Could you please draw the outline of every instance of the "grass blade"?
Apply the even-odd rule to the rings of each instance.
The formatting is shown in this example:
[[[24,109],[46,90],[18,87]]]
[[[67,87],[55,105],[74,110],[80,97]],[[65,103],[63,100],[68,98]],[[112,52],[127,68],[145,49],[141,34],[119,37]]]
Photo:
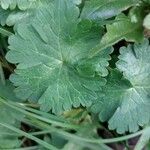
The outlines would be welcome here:
[[[10,125],[5,123],[0,123],[0,125],[13,131],[17,133],[30,139],[36,142],[42,146],[50,150],[59,150],[57,148],[40,139],[32,135],[25,132]]]

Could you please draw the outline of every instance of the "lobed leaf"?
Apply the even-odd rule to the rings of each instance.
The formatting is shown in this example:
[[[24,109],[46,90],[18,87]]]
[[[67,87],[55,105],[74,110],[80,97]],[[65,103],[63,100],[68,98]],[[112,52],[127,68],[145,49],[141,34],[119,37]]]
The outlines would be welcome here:
[[[107,61],[111,60],[110,54],[113,52],[113,48],[108,48],[106,49],[102,49],[97,56],[96,56],[92,58],[88,58],[87,60],[87,58],[80,61],[77,66],[78,73],[82,76],[87,77],[95,77],[93,76],[98,75],[104,77],[108,75],[108,72],[107,67],[109,66],[109,62]]]
[[[12,10],[8,9],[6,10],[1,7],[0,8],[0,22],[3,27],[5,25],[12,26],[22,22],[30,22],[35,15],[37,10],[41,7],[43,7],[49,3],[50,3],[51,0],[43,0],[42,2],[38,1],[34,1],[36,2],[35,5],[31,5],[31,7],[26,9],[27,10],[21,10],[17,8]]]
[[[10,63],[18,64],[16,69],[15,74],[11,75],[10,79],[17,87],[15,91],[20,98],[25,100],[28,99],[33,102],[39,102],[42,110],[47,111],[52,109],[53,113],[60,113],[73,107],[86,106],[90,106],[93,100],[95,100],[97,97],[96,91],[100,91],[102,86],[105,84],[105,80],[99,76],[90,78],[88,77],[83,77],[79,75],[76,69],[77,64],[82,60],[92,47],[99,43],[99,39],[101,38],[101,28],[94,25],[89,21],[82,22],[79,17],[79,9],[76,5],[72,0],[67,1],[67,0],[62,1],[58,0],[54,0],[48,5],[42,8],[39,8],[36,15],[30,23],[23,23],[18,25],[15,34],[9,38],[10,50],[7,54],[6,58]],[[57,7],[59,11],[56,10]],[[104,67],[108,65],[103,65]]]
[[[126,49],[125,47],[121,48],[120,53],[119,60],[117,64],[118,69],[123,73],[124,77],[119,71],[115,70],[111,71],[111,72],[107,79],[107,84],[104,86],[103,91],[104,95],[100,94],[101,98],[97,100],[97,102],[93,105],[92,109],[95,113],[99,113],[99,117],[101,121],[109,120],[109,129],[116,129],[118,133],[123,133],[127,131],[134,132],[138,130],[139,126],[143,126],[147,124],[150,120],[150,92],[149,94],[150,88],[150,63],[149,65],[150,56],[149,54],[150,48],[148,40],[146,40],[141,44],[135,44],[133,48],[130,44]]]
[[[40,1],[38,0],[0,0],[0,5],[2,8],[6,10],[6,9],[10,8],[11,9],[15,9],[17,7],[22,10],[25,10],[33,6],[34,5],[36,5],[37,1]]]

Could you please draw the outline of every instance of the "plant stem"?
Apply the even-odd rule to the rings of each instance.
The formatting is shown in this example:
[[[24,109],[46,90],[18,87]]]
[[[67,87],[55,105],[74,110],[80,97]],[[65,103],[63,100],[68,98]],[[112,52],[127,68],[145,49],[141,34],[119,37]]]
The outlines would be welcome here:
[[[5,85],[5,78],[2,66],[1,61],[0,64],[0,79],[3,85]]]
[[[75,129],[75,130],[80,128],[81,127],[76,125],[64,123],[63,122],[59,122],[54,120],[50,120],[48,117],[48,119],[37,115],[24,110],[19,108],[18,107],[13,105],[13,103],[8,102],[1,98],[0,97],[0,101],[7,105],[8,106],[23,113],[24,114],[30,116],[34,118],[36,118],[40,120],[48,123],[53,124],[57,126],[58,126],[71,129]]]
[[[34,132],[28,133],[34,136],[36,136],[50,133],[52,131],[50,130],[42,130],[44,131]],[[22,136],[19,134],[9,133],[5,132],[1,132],[0,134],[2,135],[15,136]]]
[[[35,124],[37,128],[40,128],[45,130],[46,129],[51,130],[49,131],[54,132],[64,137],[65,139],[74,141],[92,143],[102,144],[102,143],[104,144],[113,143],[121,141],[123,141],[133,138],[142,134],[147,128],[144,129],[135,133],[128,135],[120,137],[108,139],[92,139],[79,136],[78,136],[74,134],[69,133],[60,129],[50,126],[52,125],[46,124],[49,123],[48,119],[44,118],[38,116],[28,112],[16,107],[17,106],[14,106],[8,102],[7,102],[0,98],[0,101],[4,103],[10,107],[15,109],[29,116],[30,120],[28,121],[31,122],[35,127]],[[55,121],[54,124],[56,124]],[[64,127],[66,127],[65,124]],[[43,123],[46,122],[47,122],[47,123]],[[43,121],[45,122],[42,122]]]
[[[36,127],[40,126],[38,127],[45,129],[50,129],[51,131],[56,133],[68,140],[76,141],[81,142],[93,143],[97,144],[95,143],[100,144],[105,144],[118,142],[127,140],[138,136],[142,134],[147,128],[144,129],[135,133],[128,135],[120,137],[107,139],[92,139],[78,136],[74,134],[69,133],[61,130],[54,127],[50,126],[47,124],[35,119],[31,119],[33,120],[29,120],[34,124],[32,125],[36,124]]]
[[[22,148],[18,148],[12,150],[35,150],[36,150],[40,147],[38,146],[30,146],[32,147]],[[9,150],[8,148],[7,150]],[[11,150],[13,149],[9,149]]]
[[[21,103],[13,103],[13,105],[14,105],[25,110],[27,110],[34,113],[42,116],[51,120],[51,119],[57,121],[61,122],[65,122],[67,121],[63,118],[60,118],[58,115],[57,117],[48,113],[41,111],[38,110],[34,108],[30,108],[33,106],[29,107],[25,106],[27,104]]]
[[[50,150],[59,150],[57,148],[40,139],[38,139],[38,138],[27,133],[12,126],[8,124],[4,123],[0,123],[0,125],[13,131],[19,134],[21,134],[21,135],[26,137],[36,142],[46,148]]]

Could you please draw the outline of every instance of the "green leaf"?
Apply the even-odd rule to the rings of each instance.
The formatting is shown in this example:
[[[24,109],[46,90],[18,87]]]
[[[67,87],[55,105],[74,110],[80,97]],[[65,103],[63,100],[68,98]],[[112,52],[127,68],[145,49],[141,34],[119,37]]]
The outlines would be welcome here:
[[[131,8],[129,12],[129,16],[131,20],[131,22],[136,23],[140,23],[138,24],[142,26],[143,22],[143,18],[144,20],[146,13],[147,15],[148,7],[146,4],[142,3],[141,4]]]
[[[129,80],[132,86],[128,90],[128,95],[126,96],[124,106],[116,111],[116,112],[113,117],[110,121],[110,128],[118,128],[117,122],[117,118],[122,115],[124,115],[124,110],[127,114],[128,118],[124,119],[127,122],[123,121],[122,124],[124,123],[127,124],[131,123],[129,126],[129,131],[133,132],[137,130],[137,125],[143,126],[144,125],[148,123],[150,119],[149,113],[150,103],[149,104],[150,96],[150,66],[149,61],[150,57],[149,53],[150,49],[149,42],[150,41],[146,40],[141,44],[135,44],[133,49],[131,45],[126,48],[125,47],[120,50],[121,55],[119,56],[119,60],[117,64],[118,69],[123,72],[124,77]],[[125,124],[124,126],[124,131],[127,130],[127,126]],[[124,118],[126,117],[121,117]]]
[[[146,93],[146,90],[149,94],[149,90],[150,86],[149,87],[150,79],[150,65],[149,61],[150,57],[150,52],[149,54],[150,48],[149,41],[145,39],[142,44],[135,44],[132,48],[132,45],[129,45],[127,48],[123,47],[122,47],[120,51],[121,55],[119,57],[120,60],[117,62],[117,66],[119,70],[123,72],[124,77],[130,81],[133,86],[133,87],[145,90]],[[149,98],[148,96],[147,98]]]
[[[14,87],[10,81],[6,80],[6,82],[7,83],[3,84],[0,79],[0,97],[1,97],[7,100],[15,101],[19,101],[18,97],[17,99],[16,97],[14,92],[13,92],[15,88]]]
[[[6,23],[6,20],[11,11],[9,10],[5,10],[0,7],[0,23],[3,27]]]
[[[23,11],[17,9],[13,10],[9,10],[8,8],[8,10],[4,10],[4,9],[0,7],[0,23],[3,27],[5,25],[12,26],[22,21],[27,20],[27,19],[32,17],[34,13],[34,9],[27,10]]]
[[[51,133],[51,135],[49,136],[46,135],[44,138],[44,142],[45,141],[48,143],[53,144],[51,145],[58,147],[56,148],[62,149],[66,143],[68,141],[64,139],[59,135],[55,133]]]
[[[82,2],[82,0],[72,0],[73,3],[77,5],[80,5]]]
[[[144,36],[143,35],[143,30],[142,26],[141,19],[138,20],[138,17],[136,22],[131,22],[131,18],[123,14],[119,14],[121,15],[117,16],[114,23],[109,25],[106,25],[107,31],[105,35],[103,37],[98,47],[92,49],[89,54],[90,57],[92,57],[98,54],[101,50],[106,49],[106,48],[111,46],[119,41],[123,40],[124,38],[126,41],[135,42],[140,42],[142,41]]]
[[[18,10],[12,10],[14,11],[8,10],[2,10],[4,13],[7,12],[6,16],[4,17],[2,21],[4,21],[0,24],[5,25],[12,26],[24,21],[28,22],[26,21],[30,20],[29,21],[31,20],[33,16],[36,11],[36,9],[31,9],[29,10],[22,11]]]
[[[123,133],[126,131],[134,132],[138,130],[139,126],[143,126],[149,122],[150,118],[150,81],[150,66],[149,62],[150,56],[150,47],[147,39],[141,45],[134,44],[134,49],[130,44],[127,48],[123,47],[120,51],[121,55],[119,57],[120,60],[116,63],[119,70],[123,72],[124,77],[117,70],[111,72],[107,79],[107,83],[103,89],[103,94],[104,95],[100,94],[101,98],[97,100],[93,106],[92,111],[99,114],[100,120],[103,121],[109,120],[109,129],[116,129],[118,133]]]
[[[0,101],[0,123],[7,123],[14,126],[19,128],[20,126],[20,121],[17,120],[23,119],[21,118],[24,116],[14,110],[8,107],[2,103]],[[1,149],[8,148],[12,148],[19,147],[21,142],[20,141],[17,136],[12,136],[13,132],[12,131],[7,129],[4,127],[0,126],[0,133],[6,133],[6,135],[2,134],[0,134],[0,147]],[[8,100],[9,99],[15,101],[19,100],[15,97],[15,96],[13,92],[14,87],[12,85],[9,81],[6,81],[5,86],[0,80],[0,98],[4,98]],[[11,135],[9,135],[10,133]]]
[[[0,102],[0,123],[9,123],[7,124],[12,125],[18,128],[20,127],[20,121],[24,116],[24,115],[19,113],[15,110],[5,105],[4,103]],[[10,130],[0,125],[0,149],[4,149],[8,148],[10,149],[15,148],[20,146],[21,142],[18,138],[17,136],[11,136],[15,133]],[[13,91],[14,89],[14,88],[11,82],[10,84],[10,81],[6,80],[4,84],[0,79],[0,99],[3,98],[6,100],[17,101],[19,101],[16,97]],[[4,133],[6,134],[1,134]]]
[[[139,0],[87,0],[89,1],[85,1],[85,5],[81,14],[81,17],[85,19],[95,20],[98,21],[102,21],[106,19],[108,19],[117,15],[123,11],[127,9],[132,6],[137,5],[137,2],[138,4]]]
[[[40,1],[38,0],[0,0],[0,5],[2,8],[6,10],[6,9],[10,8],[11,9],[15,9],[17,7],[22,10],[25,10],[33,6],[34,5],[36,5],[37,1]]]
[[[109,66],[109,62],[107,61],[111,60],[110,54],[114,51],[113,50],[112,48],[109,48],[101,50],[97,56],[92,58],[86,59],[84,59],[78,63],[77,69],[79,73],[81,76],[90,77],[95,77],[93,76],[98,75],[104,77],[108,75],[108,72],[107,67]]]
[[[4,127],[0,126],[0,133],[4,132],[8,134],[6,135],[0,134],[0,149],[4,149],[8,148],[10,149],[14,148],[19,147],[21,143],[20,142],[20,141],[17,136],[8,135],[11,134],[15,133],[10,130]],[[0,103],[0,123],[7,123],[11,125],[16,126],[18,129],[20,125],[19,123],[20,122],[15,119],[18,117],[17,111],[16,113],[13,109],[9,109],[11,108],[5,106],[5,105]]]
[[[7,54],[6,58],[10,63],[18,64],[14,75],[11,76],[10,79],[17,87],[15,91],[17,95],[22,99],[28,99],[33,102],[41,104],[41,109],[48,112],[51,108],[53,113],[60,113],[65,110],[69,110],[73,107],[86,106],[90,106],[93,100],[97,98],[96,90],[97,91],[101,90],[101,86],[105,85],[105,80],[100,77],[86,78],[79,76],[76,70],[75,66],[84,58],[86,53],[94,46],[99,43],[99,40],[101,36],[100,31],[101,29],[96,27],[89,21],[83,22],[85,23],[80,22],[79,14],[79,10],[77,6],[71,1],[65,1],[55,0],[44,8],[39,8],[34,19],[28,24],[23,23],[18,25],[15,34],[9,38],[10,50]],[[60,9],[58,12],[56,8]]]
[[[12,26],[21,22],[30,22],[31,19],[32,21],[32,17],[34,17],[36,13],[36,11],[40,8],[38,7],[43,7],[43,6],[48,4],[48,2],[49,4],[51,0],[47,1],[49,0],[43,0],[42,2],[38,1],[36,1],[35,5],[33,5],[29,8],[25,10],[21,10],[16,8],[17,9],[12,10],[8,9],[6,10],[1,7],[0,8],[0,22],[3,27],[5,25]]]

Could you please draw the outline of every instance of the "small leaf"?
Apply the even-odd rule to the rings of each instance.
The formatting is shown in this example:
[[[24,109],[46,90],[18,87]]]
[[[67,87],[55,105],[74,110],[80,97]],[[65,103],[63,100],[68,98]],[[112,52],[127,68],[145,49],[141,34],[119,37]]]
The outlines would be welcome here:
[[[27,10],[22,10],[15,8],[17,9],[12,10],[8,9],[6,10],[1,7],[0,8],[0,22],[2,26],[6,25],[11,26],[15,25],[21,22],[30,22],[30,19],[31,21],[34,15],[35,17],[36,11],[37,11],[39,7],[43,7],[43,6],[48,4],[50,1],[47,2],[47,0],[45,0],[41,2],[37,1],[36,1],[35,5],[32,5],[32,7],[25,9]]]
[[[140,42],[142,41],[144,36],[143,34],[143,30],[141,22],[141,20],[138,21],[140,22],[131,22],[131,18],[123,14],[119,14],[121,15],[117,16],[114,23],[109,25],[106,25],[107,31],[107,32],[103,37],[98,47],[92,49],[89,54],[90,57],[92,57],[98,54],[101,50],[106,49],[106,48],[111,46],[119,41],[123,40],[124,38],[126,41],[135,42]]]
[[[0,23],[3,27],[6,23],[6,20],[9,14],[10,14],[10,10],[5,10],[0,7]]]
[[[85,1],[85,5],[82,12],[81,17],[81,18],[93,20],[100,21],[104,21],[102,20],[108,19],[117,15],[122,12],[122,11],[127,9],[132,6],[137,5],[137,3],[140,1],[138,0],[88,0],[90,1]]]
[[[104,95],[100,94],[101,99],[99,98],[95,103],[92,108],[92,112],[99,113],[99,117],[101,121],[109,120],[109,129],[116,129],[118,133],[123,133],[127,131],[134,132],[138,130],[139,126],[143,126],[147,124],[150,120],[150,66],[149,62],[150,58],[150,47],[147,39],[141,45],[134,44],[134,49],[130,44],[127,48],[123,47],[120,51],[121,55],[119,57],[120,60],[116,63],[119,70],[123,72],[124,78],[122,74],[115,70],[111,71],[111,72],[107,79],[107,84],[103,88],[103,94]]]
[[[18,97],[17,99],[14,92],[14,90],[15,88],[10,81],[6,80],[5,84],[2,83],[0,79],[0,97],[1,97],[7,100],[15,101],[19,101]]]

